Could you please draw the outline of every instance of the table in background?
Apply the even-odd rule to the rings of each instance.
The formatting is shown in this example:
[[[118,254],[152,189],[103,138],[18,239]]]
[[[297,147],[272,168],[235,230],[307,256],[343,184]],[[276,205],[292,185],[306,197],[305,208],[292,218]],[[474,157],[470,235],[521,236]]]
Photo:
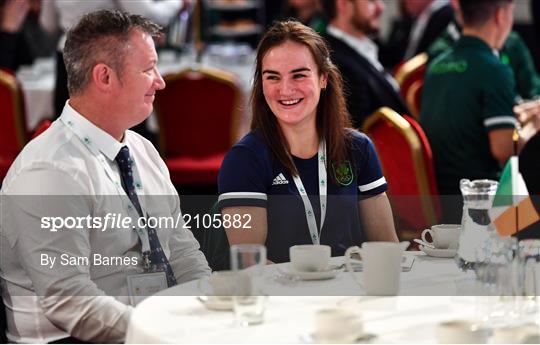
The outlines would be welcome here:
[[[42,120],[51,118],[54,114],[55,63],[54,58],[37,59],[33,66],[24,66],[16,73],[23,89],[26,112],[27,131],[33,131]],[[244,95],[245,106],[249,97],[253,72],[254,55],[245,55],[244,59],[232,64],[230,59],[225,59],[215,55],[207,54],[202,57],[201,65],[224,70],[229,72],[236,76]],[[195,67],[194,54],[180,54],[170,51],[160,52],[158,68],[162,75],[178,72],[190,66]],[[249,112],[245,111],[237,133],[241,138],[249,129]],[[151,115],[149,126],[151,130],[157,132],[158,128],[156,119]]]
[[[195,281],[165,290],[144,300],[135,308],[130,320],[126,343],[302,343],[302,336],[313,331],[315,311],[323,308],[340,306],[349,307],[362,315],[365,330],[378,336],[373,342],[390,343],[435,343],[435,327],[439,322],[455,319],[479,319],[495,307],[492,302],[498,301],[498,297],[465,297],[478,287],[473,272],[463,273],[458,270],[453,259],[438,259],[416,253],[415,263],[411,272],[403,272],[401,278],[401,297],[377,297],[361,296],[362,290],[354,281],[349,272],[341,272],[335,279],[319,281],[300,281],[294,286],[280,284],[274,279],[279,269],[285,268],[285,264],[267,266],[265,270],[265,281],[274,293],[267,301],[264,324],[245,328],[234,326],[234,313],[207,310],[195,297],[198,293]],[[334,265],[343,262],[343,257],[333,258]],[[314,296],[313,292],[322,294],[335,296]]]

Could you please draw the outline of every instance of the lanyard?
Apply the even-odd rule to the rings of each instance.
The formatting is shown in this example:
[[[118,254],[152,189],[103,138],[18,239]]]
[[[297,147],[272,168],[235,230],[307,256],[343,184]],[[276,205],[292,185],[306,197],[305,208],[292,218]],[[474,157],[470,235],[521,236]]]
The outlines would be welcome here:
[[[313,244],[320,244],[320,238],[325,219],[327,195],[327,182],[326,159],[326,145],[324,141],[320,142],[318,152],[318,168],[320,207],[321,214],[320,225],[320,229],[317,229],[317,225],[313,208],[302,182],[299,176],[293,176],[293,180],[298,190],[303,202],[308,226]]]
[[[106,161],[104,157],[92,143],[92,142],[73,121],[65,121],[61,118],[62,122],[80,138],[84,144],[94,155],[98,157],[98,160],[109,177],[114,183],[118,194],[121,198],[129,216],[132,219],[133,229],[137,234],[141,242],[141,250],[143,254],[146,252],[150,252],[150,247],[148,234],[146,229],[139,227],[137,221],[140,217],[134,206],[123,188],[118,175],[113,172],[110,165]],[[133,163],[133,170],[134,180],[141,181],[136,165]],[[142,183],[136,183],[135,187],[136,193],[142,191]],[[143,200],[139,199],[142,209],[144,210]]]

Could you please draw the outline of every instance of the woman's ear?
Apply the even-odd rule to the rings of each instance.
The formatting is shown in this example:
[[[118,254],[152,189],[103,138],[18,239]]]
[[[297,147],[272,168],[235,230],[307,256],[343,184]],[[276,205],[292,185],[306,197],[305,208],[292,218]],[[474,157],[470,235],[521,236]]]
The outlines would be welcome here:
[[[326,89],[328,80],[328,74],[323,74],[321,77],[320,82],[320,86],[322,90]]]

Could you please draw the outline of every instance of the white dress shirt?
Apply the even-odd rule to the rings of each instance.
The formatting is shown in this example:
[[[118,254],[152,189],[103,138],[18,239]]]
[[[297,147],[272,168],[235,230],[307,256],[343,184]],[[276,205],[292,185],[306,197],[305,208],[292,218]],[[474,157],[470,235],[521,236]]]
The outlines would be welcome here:
[[[390,74],[386,72],[378,57],[378,47],[373,41],[366,36],[361,38],[353,36],[338,28],[330,24],[327,28],[327,33],[343,41],[359,54],[368,60],[369,63],[377,70],[381,73],[394,89],[397,92],[399,92],[399,86],[397,82]]]
[[[48,32],[57,32],[59,28],[64,34],[59,41],[58,46],[58,51],[62,51],[65,43],[65,33],[80,20],[83,15],[87,13],[102,9],[117,9],[144,16],[162,26],[167,26],[182,7],[184,1],[180,0],[163,0],[159,1],[149,0],[66,0],[48,0],[42,2],[42,8],[40,14],[40,23]]]
[[[122,186],[118,167],[115,158],[121,147],[127,145],[133,158],[135,186],[144,213],[153,216],[170,216],[181,219],[180,202],[166,166],[152,144],[134,132],[126,131],[122,144],[79,114],[67,103],[61,116],[49,129],[25,146],[11,167],[4,181],[0,193],[0,269],[6,307],[10,341],[41,343],[71,336],[87,341],[100,342],[123,342],[131,308],[128,304],[126,275],[142,272],[139,238],[133,229],[60,229],[56,232],[42,228],[42,217],[52,216],[67,217],[105,217],[106,213],[128,215],[131,207]],[[181,222],[179,228],[157,230],[161,244],[179,283],[199,278],[210,273],[207,262],[191,232],[183,227]],[[59,265],[61,253],[76,257],[91,257],[95,254],[110,257],[134,258],[138,264],[124,265]],[[41,253],[58,259],[52,268],[42,264]]]
[[[440,9],[448,4],[450,0],[434,0],[430,5],[426,7],[418,17],[415,22],[411,30],[409,37],[409,41],[404,58],[406,60],[412,58],[425,31],[430,19],[432,15]]]

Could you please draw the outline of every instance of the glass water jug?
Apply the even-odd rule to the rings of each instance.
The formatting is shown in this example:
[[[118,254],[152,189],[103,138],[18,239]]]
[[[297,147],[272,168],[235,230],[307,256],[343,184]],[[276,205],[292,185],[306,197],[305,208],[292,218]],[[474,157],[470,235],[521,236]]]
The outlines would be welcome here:
[[[463,210],[461,226],[462,228],[459,240],[458,250],[455,258],[459,268],[463,270],[475,269],[475,265],[478,259],[478,251],[488,242],[493,230],[488,212],[492,205],[497,188],[499,182],[491,180],[474,180],[462,179],[460,182],[460,187],[463,197]]]

